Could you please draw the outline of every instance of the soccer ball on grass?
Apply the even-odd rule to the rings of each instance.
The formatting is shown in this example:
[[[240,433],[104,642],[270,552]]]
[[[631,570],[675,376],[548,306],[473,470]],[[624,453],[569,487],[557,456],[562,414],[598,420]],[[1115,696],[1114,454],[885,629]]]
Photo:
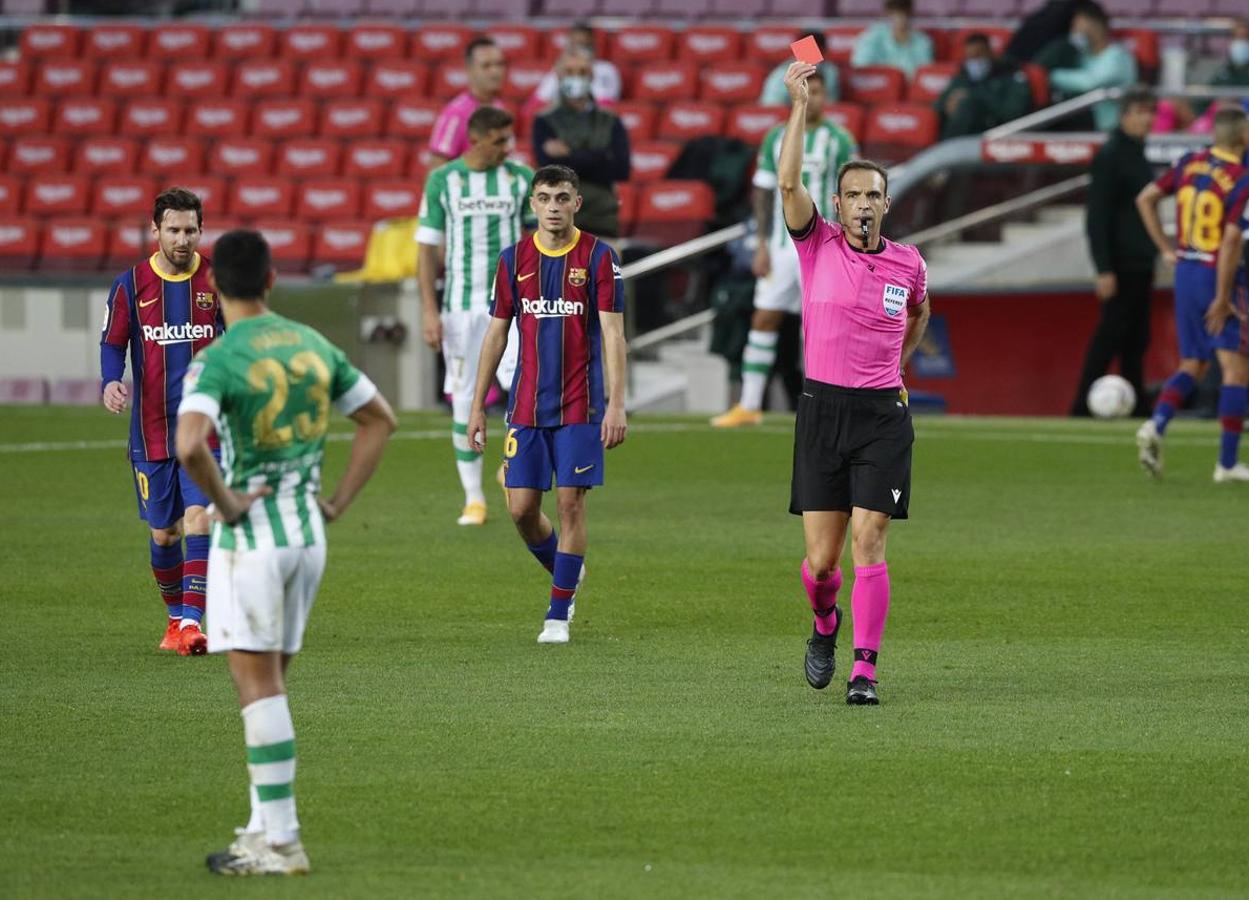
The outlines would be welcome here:
[[[1097,418],[1110,419],[1121,418],[1130,414],[1135,406],[1136,396],[1132,385],[1120,375],[1111,374],[1103,376],[1094,381],[1088,392],[1087,405],[1091,413]]]

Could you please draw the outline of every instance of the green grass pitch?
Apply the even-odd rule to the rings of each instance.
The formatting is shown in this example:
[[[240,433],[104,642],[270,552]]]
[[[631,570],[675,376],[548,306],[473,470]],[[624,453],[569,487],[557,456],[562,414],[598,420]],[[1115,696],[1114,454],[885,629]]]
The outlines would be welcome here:
[[[18,898],[314,897],[771,898],[1229,897],[1249,895],[1249,485],[1214,485],[1215,425],[1178,422],[1169,438],[1166,478],[1153,484],[1136,468],[1131,423],[920,419],[911,516],[890,533],[893,604],[880,661],[882,707],[846,708],[847,630],[834,687],[816,693],[801,675],[809,615],[798,578],[801,524],[786,513],[792,421],[780,416],[755,431],[718,433],[693,419],[637,418],[628,443],[608,456],[608,486],[589,497],[589,572],[568,647],[536,645],[548,583],[517,537],[491,484],[492,520],[480,531],[455,527],[460,498],[444,416],[406,415],[376,479],[332,532],[328,571],[289,685],[300,750],[296,793],[314,873],[306,879],[246,884],[212,877],[202,863],[247,817],[242,726],[222,658],[183,659],[154,650],[164,626],[122,449],[125,423],[98,410],[0,409],[0,593],[0,896]],[[345,463],[346,442],[330,445],[329,482]]]

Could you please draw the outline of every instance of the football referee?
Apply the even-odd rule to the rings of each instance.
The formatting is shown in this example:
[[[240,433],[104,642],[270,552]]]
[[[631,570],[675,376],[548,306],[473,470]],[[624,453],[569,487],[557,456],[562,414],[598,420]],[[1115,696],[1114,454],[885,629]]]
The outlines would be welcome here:
[[[809,77],[816,69],[810,64],[792,63],[784,80],[793,102],[778,161],[778,183],[784,216],[800,260],[806,380],[797,411],[790,512],[802,515],[806,549],[801,575],[815,618],[805,657],[806,678],[813,688],[827,688],[834,672],[836,638],[844,615],[836,600],[842,581],[839,559],[849,525],[855,576],[852,594],[854,661],[845,698],[850,705],[877,705],[876,664],[891,592],[884,550],[890,519],[907,517],[913,429],[902,386],[902,368],[923,337],[929,314],[925,263],[915,247],[884,240],[879,231],[890,204],[886,171],[873,161],[851,160],[839,169],[834,223],[821,217],[801,179]]]

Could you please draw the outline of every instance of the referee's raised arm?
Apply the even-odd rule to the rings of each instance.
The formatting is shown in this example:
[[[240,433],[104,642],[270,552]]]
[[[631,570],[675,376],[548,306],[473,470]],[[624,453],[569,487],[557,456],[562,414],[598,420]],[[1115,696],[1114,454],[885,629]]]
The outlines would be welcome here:
[[[807,104],[809,95],[807,78],[816,71],[816,66],[795,61],[788,68],[784,81],[791,98],[791,112],[783,135],[777,170],[778,184],[786,226],[793,232],[803,232],[810,223],[815,213],[814,203],[802,179]]]

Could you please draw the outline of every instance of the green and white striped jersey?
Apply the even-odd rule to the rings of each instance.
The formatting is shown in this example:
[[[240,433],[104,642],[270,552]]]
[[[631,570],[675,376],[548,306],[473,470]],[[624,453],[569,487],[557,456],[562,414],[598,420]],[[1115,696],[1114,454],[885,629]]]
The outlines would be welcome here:
[[[212,545],[229,550],[311,546],[325,543],[324,525],[317,501],[331,403],[346,416],[356,411],[377,393],[374,384],[348,361],[345,354],[312,328],[271,312],[232,324],[226,334],[197,354],[186,372],[179,414],[199,412],[213,419],[221,443],[222,465],[228,486],[250,492],[267,485],[273,492],[254,503],[245,517],[232,527],[214,521]]]
[[[509,159],[493,170],[474,171],[460,158],[429,172],[422,197],[417,242],[436,246],[445,242],[445,271],[444,310],[487,310],[497,262],[503,248],[518,242],[522,236],[522,221],[528,217],[528,196],[534,171],[522,164]]]
[[[836,174],[840,166],[859,153],[853,137],[848,131],[831,120],[825,119],[816,125],[806,127],[802,179],[815,204],[819,214],[827,218],[835,216],[833,198],[837,191]],[[784,125],[778,124],[767,133],[760,148],[753,186],[774,192],[774,211],[772,232],[768,239],[770,247],[775,251],[792,244],[784,223],[777,173]]]

